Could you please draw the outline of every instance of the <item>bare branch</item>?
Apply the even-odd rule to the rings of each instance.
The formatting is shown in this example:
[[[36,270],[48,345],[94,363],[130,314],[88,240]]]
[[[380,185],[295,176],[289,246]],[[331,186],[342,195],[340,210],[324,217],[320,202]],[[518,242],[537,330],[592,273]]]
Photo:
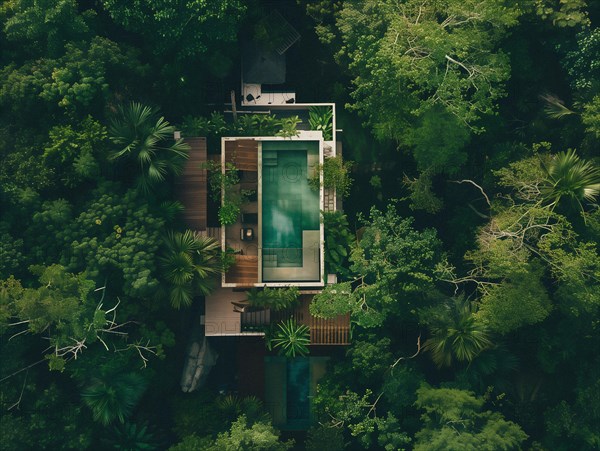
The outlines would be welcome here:
[[[420,333],[417,339],[417,351],[412,356],[408,357],[401,357],[399,358],[390,366],[389,371],[393,371],[393,370],[397,365],[400,361],[410,359],[417,357],[421,350],[421,333]]]
[[[460,184],[465,183],[469,183],[473,185],[479,189],[485,198],[488,205],[489,206],[491,206],[491,202],[490,202],[489,198],[485,192],[482,187],[473,181],[468,179],[464,179],[464,180],[457,181],[453,181],[451,182]]]

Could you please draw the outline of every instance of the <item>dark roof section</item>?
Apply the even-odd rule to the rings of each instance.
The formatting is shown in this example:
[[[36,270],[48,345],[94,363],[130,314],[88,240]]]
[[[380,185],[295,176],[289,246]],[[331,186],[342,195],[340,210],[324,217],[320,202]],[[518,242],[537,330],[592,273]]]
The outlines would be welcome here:
[[[286,74],[286,62],[284,54],[278,54],[276,50],[269,50],[262,47],[255,43],[248,43],[242,46],[242,56],[243,78],[244,83],[263,84],[281,84],[285,82]]]
[[[244,83],[267,84],[281,84],[285,82],[286,69],[285,64],[285,52],[296,42],[300,39],[300,34],[278,11],[274,10],[269,15],[262,18],[256,23],[257,29],[262,31],[259,40],[245,44],[242,48],[242,56],[243,78]]]

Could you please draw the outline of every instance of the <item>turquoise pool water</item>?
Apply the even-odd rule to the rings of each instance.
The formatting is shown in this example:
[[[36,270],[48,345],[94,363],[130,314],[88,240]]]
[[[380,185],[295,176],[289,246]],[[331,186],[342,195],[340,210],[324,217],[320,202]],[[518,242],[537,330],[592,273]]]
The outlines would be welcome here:
[[[308,165],[318,161],[318,143],[299,141],[264,141],[262,145],[262,236],[263,260],[268,261],[270,256],[276,256],[272,259],[277,267],[302,267],[303,230],[318,230],[320,221],[319,192],[311,188],[308,183],[309,172]]]

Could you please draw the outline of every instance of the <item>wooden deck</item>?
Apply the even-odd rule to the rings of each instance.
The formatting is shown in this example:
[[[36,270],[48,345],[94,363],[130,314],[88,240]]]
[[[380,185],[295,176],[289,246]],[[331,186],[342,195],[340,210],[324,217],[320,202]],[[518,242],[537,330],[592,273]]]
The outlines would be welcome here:
[[[183,173],[177,181],[177,197],[184,206],[184,219],[187,226],[191,229],[197,231],[204,231],[207,227],[207,177],[206,170],[202,169],[202,165],[206,160],[207,153],[206,146],[206,138],[200,137],[195,137],[184,140],[190,145],[189,157],[185,164]]]
[[[235,255],[236,261],[234,265],[226,272],[225,279],[226,283],[234,283],[241,287],[250,287],[258,282],[258,256],[248,255]]]
[[[331,319],[323,319],[312,316],[309,311],[309,305],[312,300],[313,295],[301,295],[300,300],[300,305],[292,311],[288,311],[272,312],[272,323],[278,322],[292,317],[297,323],[307,325],[310,329],[310,345],[346,345],[350,343],[350,314],[341,315]]]
[[[258,141],[249,139],[240,139],[233,141],[231,140],[225,141],[225,161],[234,164],[238,170],[249,171],[258,172]]]

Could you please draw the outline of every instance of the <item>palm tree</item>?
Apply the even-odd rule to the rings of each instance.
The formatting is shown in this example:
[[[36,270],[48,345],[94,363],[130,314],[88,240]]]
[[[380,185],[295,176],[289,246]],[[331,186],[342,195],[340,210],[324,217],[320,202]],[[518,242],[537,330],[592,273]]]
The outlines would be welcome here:
[[[139,186],[144,192],[148,192],[153,185],[164,180],[168,173],[181,174],[184,160],[188,158],[189,145],[181,139],[173,140],[175,127],[170,125],[163,117],[157,117],[157,111],[139,103],[133,102],[126,107],[119,107],[117,116],[112,122],[109,130],[111,140],[121,148],[110,154],[109,158],[114,160],[123,158],[127,158],[135,162],[139,166],[141,173],[139,180]]]
[[[543,167],[546,174],[546,179],[541,188],[542,195],[550,207],[553,208],[560,203],[563,198],[567,198],[572,203],[576,203],[583,212],[583,208],[582,201],[594,202],[600,193],[600,169],[594,165],[589,161],[583,160],[576,155],[574,150],[571,149],[566,152],[562,152],[555,156],[547,167]]]
[[[310,343],[310,329],[305,325],[300,325],[291,318],[286,321],[279,323],[274,337],[267,343],[267,347],[271,350],[271,347],[280,348],[279,353],[280,355],[284,355],[289,358],[293,358],[297,356],[304,356],[309,353],[308,346]]]
[[[159,260],[164,273],[164,277],[170,286],[170,302],[177,309],[191,305],[194,295],[199,294],[205,295],[211,292],[212,286],[212,276],[219,274],[222,268],[219,243],[212,238],[202,236],[190,230],[183,232],[168,232],[165,241],[165,252]]]
[[[434,315],[429,321],[432,336],[425,342],[423,349],[430,352],[434,362],[438,367],[451,366],[455,361],[462,362],[471,362],[484,350],[493,345],[484,326],[476,321],[473,313],[471,303],[463,297],[455,297],[435,310],[429,309],[428,312]]]
[[[94,420],[99,422],[105,426],[118,419],[122,424],[131,413],[145,390],[146,384],[144,378],[137,373],[128,373],[124,374],[119,374],[105,379],[95,379],[85,388],[81,394],[83,401],[92,411]]]

